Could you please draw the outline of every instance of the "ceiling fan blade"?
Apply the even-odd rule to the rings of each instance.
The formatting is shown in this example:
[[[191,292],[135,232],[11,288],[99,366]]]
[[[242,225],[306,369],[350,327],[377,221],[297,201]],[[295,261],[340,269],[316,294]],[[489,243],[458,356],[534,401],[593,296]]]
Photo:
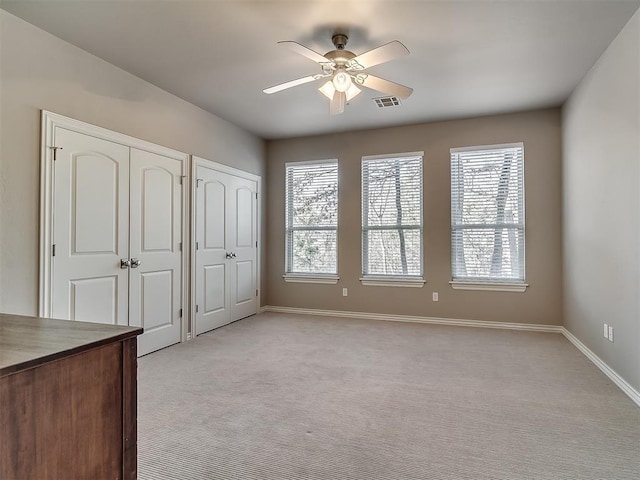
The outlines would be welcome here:
[[[308,83],[324,76],[318,75],[312,75],[293,80],[280,84],[267,88],[263,90],[264,93],[269,94],[275,93],[289,88],[307,83]]]
[[[412,94],[413,90],[412,88],[371,75],[365,74],[361,74],[356,77],[356,84],[361,85],[386,94],[398,97],[402,99],[406,99]]]
[[[334,63],[329,60],[320,54],[296,42],[292,41],[281,41],[277,43],[286,47],[293,51],[310,59],[313,61],[321,64],[326,63]]]
[[[343,113],[345,108],[346,100],[346,96],[345,92],[335,91],[332,99],[330,103],[330,114],[335,115]]]
[[[391,42],[371,50],[355,57],[349,61],[349,68],[356,70],[361,70],[393,60],[409,54],[409,50],[399,41],[393,41]]]

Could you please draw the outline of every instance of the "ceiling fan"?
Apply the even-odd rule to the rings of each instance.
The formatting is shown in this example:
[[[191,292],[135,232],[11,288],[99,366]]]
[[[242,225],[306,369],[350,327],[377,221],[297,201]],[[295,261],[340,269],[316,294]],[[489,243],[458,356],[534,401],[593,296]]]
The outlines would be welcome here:
[[[277,43],[318,63],[322,72],[293,80],[264,89],[263,93],[272,94],[293,87],[321,79],[332,77],[318,89],[330,100],[330,111],[332,115],[343,113],[346,103],[360,93],[360,87],[364,87],[404,99],[408,98],[413,92],[412,88],[371,75],[364,71],[369,68],[409,54],[408,49],[398,41],[393,41],[359,55],[345,49],[348,39],[347,34],[337,33],[332,36],[332,41],[336,49],[322,55],[294,41],[282,41]]]

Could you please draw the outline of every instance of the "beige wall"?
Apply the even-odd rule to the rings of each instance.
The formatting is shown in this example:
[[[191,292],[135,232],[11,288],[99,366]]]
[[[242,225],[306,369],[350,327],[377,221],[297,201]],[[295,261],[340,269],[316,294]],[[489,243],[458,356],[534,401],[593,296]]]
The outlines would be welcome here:
[[[640,14],[638,11],[625,27],[574,92],[563,109],[563,129],[564,265],[564,325],[590,349],[633,386],[640,391],[640,227]],[[614,326],[614,343],[609,342],[602,336],[604,322]]]
[[[546,324],[561,324],[562,299],[561,284],[561,152],[560,109],[552,109],[515,114],[285,140],[267,142],[268,235],[269,255],[267,262],[267,304],[277,306],[483,320],[489,321]],[[466,291],[452,290],[450,286],[450,147],[509,143],[521,141],[525,144],[526,235],[526,280],[531,286],[525,293]],[[362,155],[424,151],[424,251],[426,284],[424,288],[374,287],[360,285],[361,253],[360,163]],[[316,160],[336,157],[339,161],[339,202],[338,265],[340,280],[337,285],[284,283],[284,166],[286,162]],[[433,291],[439,292],[440,302],[432,302]],[[342,287],[348,287],[349,297],[342,297]]]
[[[0,9],[0,109],[0,311],[32,315],[37,313],[38,266],[40,109],[44,109],[185,152],[209,159],[260,175],[264,175],[264,142],[259,138],[69,44],[5,12]]]

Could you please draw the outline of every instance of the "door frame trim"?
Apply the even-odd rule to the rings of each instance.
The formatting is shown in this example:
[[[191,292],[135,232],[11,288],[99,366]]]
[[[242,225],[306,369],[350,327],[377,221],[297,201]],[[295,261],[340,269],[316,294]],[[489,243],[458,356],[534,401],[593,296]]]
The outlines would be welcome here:
[[[262,177],[248,172],[200,157],[193,155],[191,157],[190,186],[191,192],[190,203],[191,201],[190,215],[190,238],[194,240],[190,244],[190,260],[189,303],[189,339],[193,339],[196,337],[195,328],[196,317],[195,313],[196,301],[195,277],[196,275],[196,251],[195,246],[196,230],[196,203],[197,183],[196,170],[199,165],[200,166],[223,173],[228,174],[252,181],[256,181],[256,237],[258,244],[256,252],[256,283],[258,292],[257,299],[257,308],[256,313],[260,313],[262,289],[261,286],[262,236],[262,221],[261,223],[262,210],[261,206],[262,200],[262,191],[261,187]]]
[[[189,158],[188,154],[104,128],[45,110],[41,110],[40,194],[39,284],[38,315],[42,317],[51,317],[51,290],[52,284],[51,271],[53,230],[53,201],[54,197],[53,170],[55,138],[55,127],[64,128],[68,130],[126,146],[172,158],[182,162],[182,236],[183,240],[182,257],[182,287],[181,298],[183,313],[181,320],[181,341],[187,341],[187,324],[185,311],[188,315],[188,298],[189,262],[188,249],[190,232],[188,224],[189,214],[190,177]]]

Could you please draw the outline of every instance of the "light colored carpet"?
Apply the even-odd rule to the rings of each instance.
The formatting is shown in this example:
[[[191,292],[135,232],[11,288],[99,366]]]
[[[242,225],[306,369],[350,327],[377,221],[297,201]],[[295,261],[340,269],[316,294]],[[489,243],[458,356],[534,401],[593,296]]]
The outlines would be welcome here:
[[[237,322],[184,343],[139,359],[139,479],[304,480],[408,480],[412,479],[493,480],[546,480],[578,479],[635,480],[640,479],[640,409],[559,334],[286,315],[266,313]]]

